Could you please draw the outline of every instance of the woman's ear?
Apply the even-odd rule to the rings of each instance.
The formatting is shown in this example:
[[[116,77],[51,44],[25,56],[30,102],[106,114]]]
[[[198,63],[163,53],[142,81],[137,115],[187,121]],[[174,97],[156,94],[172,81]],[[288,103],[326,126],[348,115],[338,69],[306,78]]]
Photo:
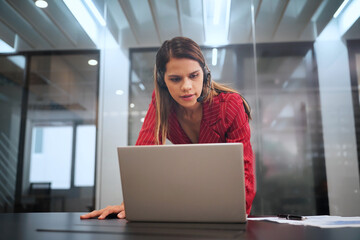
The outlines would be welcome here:
[[[211,73],[206,64],[205,65],[203,68],[204,77],[203,84],[205,86],[207,86],[209,84],[210,87],[211,79]]]

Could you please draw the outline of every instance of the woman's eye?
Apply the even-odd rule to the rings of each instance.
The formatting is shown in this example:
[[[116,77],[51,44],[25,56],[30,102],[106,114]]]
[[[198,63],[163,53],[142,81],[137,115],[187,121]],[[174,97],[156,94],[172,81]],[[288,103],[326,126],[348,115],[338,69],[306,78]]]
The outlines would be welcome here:
[[[192,79],[197,77],[199,74],[192,74],[191,73],[190,78],[192,78]]]
[[[180,81],[180,78],[170,78],[171,81],[176,82]]]

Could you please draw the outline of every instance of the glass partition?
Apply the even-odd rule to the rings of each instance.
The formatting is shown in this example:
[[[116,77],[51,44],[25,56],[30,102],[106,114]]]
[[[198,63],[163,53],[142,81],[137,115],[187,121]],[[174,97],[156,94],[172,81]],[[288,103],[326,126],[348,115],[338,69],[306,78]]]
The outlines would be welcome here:
[[[254,121],[254,134],[260,137],[260,142],[255,142],[257,153],[257,184],[258,190],[256,199],[254,203],[254,213],[258,212],[262,214],[273,214],[277,211],[311,215],[327,213],[327,192],[323,185],[326,181],[321,118],[319,92],[316,63],[312,42],[295,42],[293,43],[263,43],[257,45],[257,64],[259,103],[257,110],[257,121]]]
[[[274,214],[278,212],[309,214],[355,215],[360,213],[359,203],[359,162],[357,136],[358,94],[356,48],[358,48],[360,34],[359,27],[359,1],[340,1],[253,1],[255,29],[256,57],[259,99],[256,132],[260,133],[258,145],[259,152],[257,169],[258,191],[254,207],[254,213],[263,214]]]
[[[356,204],[359,200],[359,162],[358,158],[359,120],[359,40],[359,19],[354,12],[356,2],[345,3],[339,14],[334,15],[344,1],[254,1],[248,4],[231,1],[232,12],[240,8],[250,15],[230,16],[231,27],[239,23],[239,19],[244,19],[241,31],[230,31],[228,38],[236,43],[229,45],[206,45],[206,41],[202,48],[214,80],[228,85],[238,90],[249,102],[252,108],[253,119],[251,123],[252,135],[252,143],[256,157],[257,192],[252,211],[252,215],[272,215],[280,212],[309,215],[320,214],[334,214],[351,215],[360,210]],[[129,144],[134,145],[150,100],[153,87],[152,74],[157,48],[135,48],[130,51],[131,71],[129,94]]]
[[[98,78],[99,72],[98,65],[90,65],[89,61],[99,61],[99,54],[95,51],[85,51],[77,53],[44,53],[32,54],[29,58],[29,94],[27,106],[24,167],[21,206],[23,211],[87,211],[94,208],[95,161],[96,147],[96,130],[98,95]],[[37,192],[32,188],[38,184]],[[39,189],[43,186],[47,189]]]
[[[20,134],[21,116],[23,95],[25,64],[25,56],[0,56],[0,137],[0,212],[9,212],[14,211],[15,193],[17,174],[17,168],[20,140]]]

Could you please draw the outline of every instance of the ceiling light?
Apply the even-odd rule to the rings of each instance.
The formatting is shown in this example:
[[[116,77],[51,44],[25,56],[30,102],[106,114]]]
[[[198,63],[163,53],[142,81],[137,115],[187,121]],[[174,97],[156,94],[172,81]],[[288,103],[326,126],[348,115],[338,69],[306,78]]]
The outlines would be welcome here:
[[[359,12],[360,6],[360,0],[355,0],[357,1],[346,1],[341,5],[344,6],[341,11],[339,11],[337,18],[333,18],[337,21],[338,33],[337,31],[338,36],[342,36],[346,34],[349,30],[350,29],[356,26],[357,28],[358,30],[358,26],[355,25],[358,21],[360,16],[360,10]]]
[[[76,0],[63,0],[63,1],[68,8],[88,35],[95,44],[98,45],[99,43],[98,30],[97,25],[93,18],[89,13],[86,7],[84,6],[82,1]]]
[[[334,14],[333,17],[335,18],[339,17],[338,16],[347,4],[349,1],[350,0],[344,0],[343,2]]]
[[[13,48],[5,42],[4,41],[0,39],[0,53],[8,53],[15,52],[15,49]]]
[[[88,62],[88,64],[92,66],[96,66],[98,63],[98,61],[94,59],[90,59]]]
[[[21,69],[25,69],[26,61],[25,62],[25,57],[20,55],[16,55],[12,56],[8,56],[7,59],[8,59],[13,63],[19,67]]]
[[[48,7],[48,3],[44,0],[36,0],[35,5],[40,8],[44,8]]]
[[[139,83],[139,88],[143,91],[147,90],[146,89],[146,87],[141,83]]]
[[[86,5],[87,5],[92,13],[98,21],[102,26],[106,26],[106,22],[94,4],[91,0],[85,0]]]
[[[228,36],[230,20],[230,14],[231,0],[203,0],[203,16],[205,36],[205,44],[210,45],[219,45],[228,43]]]
[[[118,95],[123,95],[124,93],[124,91],[119,89],[120,90],[116,90],[115,94]]]
[[[217,48],[213,48],[212,51],[212,65],[215,66],[217,65],[218,52]]]
[[[217,0],[217,1],[215,0],[214,7],[213,23],[214,25],[218,25],[220,21],[221,7],[221,1]]]
[[[130,103],[130,108],[134,108],[135,106],[135,104],[134,103]]]

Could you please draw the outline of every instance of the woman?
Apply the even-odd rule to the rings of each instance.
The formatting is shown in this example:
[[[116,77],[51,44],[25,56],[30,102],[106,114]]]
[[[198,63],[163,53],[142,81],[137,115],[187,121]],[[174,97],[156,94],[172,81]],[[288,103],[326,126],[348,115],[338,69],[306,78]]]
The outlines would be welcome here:
[[[156,55],[156,64],[154,70],[154,82],[155,88],[150,105],[137,141],[135,145],[147,145],[164,144],[167,137],[174,144],[243,142],[244,150],[244,161],[246,196],[246,205],[247,213],[250,213],[252,202],[255,195],[255,179],[253,171],[254,157],[250,141],[250,128],[248,123],[251,118],[249,105],[236,91],[214,82],[211,79],[211,75],[199,46],[189,38],[177,37],[163,43]],[[81,218],[97,217],[103,219],[110,214],[116,213],[118,218],[125,218],[124,202],[120,205],[110,206],[81,216]]]

